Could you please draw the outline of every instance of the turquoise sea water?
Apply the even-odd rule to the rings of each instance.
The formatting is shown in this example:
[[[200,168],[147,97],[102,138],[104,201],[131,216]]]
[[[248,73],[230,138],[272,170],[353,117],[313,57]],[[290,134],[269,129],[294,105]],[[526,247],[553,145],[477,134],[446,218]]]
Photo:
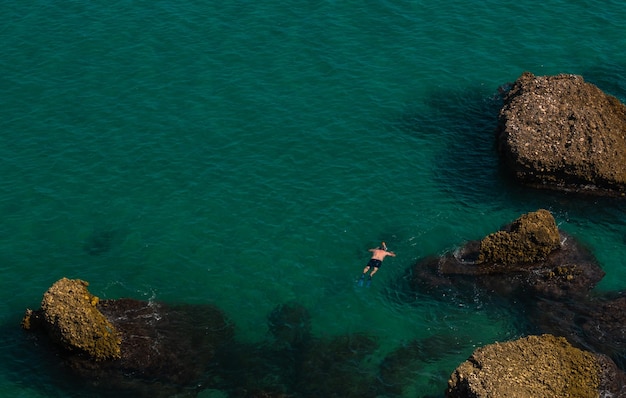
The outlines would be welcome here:
[[[441,396],[450,373],[478,346],[519,336],[515,319],[474,306],[438,299],[411,303],[393,299],[395,283],[413,263],[425,256],[440,254],[494,231],[526,212],[547,207],[562,228],[590,246],[607,274],[596,290],[622,290],[626,285],[626,221],[625,203],[517,188],[502,175],[493,145],[498,88],[528,70],[536,74],[576,73],[626,102],[626,9],[620,1],[406,1],[216,2],[126,1],[102,2],[5,0],[0,7],[0,209],[2,213],[0,248],[0,321],[3,332],[0,397],[82,396],[80,390],[46,384],[46,367],[33,362],[34,354],[10,355],[24,341],[19,325],[24,309],[38,307],[44,290],[62,276],[90,281],[90,292],[102,298],[128,297],[220,306],[236,324],[238,340],[254,342],[268,337],[267,316],[278,304],[295,301],[310,309],[314,334],[321,337],[363,332],[375,335],[381,345],[374,355],[377,360],[409,340],[454,335],[453,350],[440,358],[427,359],[405,388],[404,396]],[[368,259],[367,249],[384,240],[399,256],[386,260],[370,289],[355,289],[353,282]]]

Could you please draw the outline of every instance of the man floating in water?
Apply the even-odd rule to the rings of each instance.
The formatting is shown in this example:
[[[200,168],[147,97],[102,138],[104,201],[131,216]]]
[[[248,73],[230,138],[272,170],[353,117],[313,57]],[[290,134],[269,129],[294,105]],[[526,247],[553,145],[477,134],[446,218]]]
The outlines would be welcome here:
[[[386,256],[390,256],[394,257],[397,255],[392,251],[388,251],[387,247],[385,242],[381,242],[381,246],[374,248],[368,250],[373,253],[371,258],[368,263],[365,267],[361,276],[358,281],[359,286],[362,286],[365,279],[366,274],[372,269],[367,281],[367,286],[371,285],[372,276],[378,271],[381,266],[383,261]]]

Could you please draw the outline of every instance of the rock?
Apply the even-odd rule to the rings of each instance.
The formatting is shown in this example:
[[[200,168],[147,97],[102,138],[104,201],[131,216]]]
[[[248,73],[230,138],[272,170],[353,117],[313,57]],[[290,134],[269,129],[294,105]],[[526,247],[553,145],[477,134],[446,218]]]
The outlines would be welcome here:
[[[407,396],[408,389],[414,382],[416,375],[421,373],[425,366],[453,354],[458,355],[469,336],[465,336],[456,331],[452,333],[438,333],[423,339],[415,339],[402,344],[384,357],[379,366],[379,372],[376,378],[379,385],[379,391],[378,396],[385,397],[394,397]],[[443,375],[444,379],[449,375]]]
[[[277,306],[270,314],[268,318],[268,326],[271,333],[279,344],[281,343],[291,348],[297,348],[308,342],[311,337],[311,317],[309,312],[305,307],[298,303],[292,302]]]
[[[480,241],[470,241],[456,252],[433,258],[428,258],[416,264],[411,271],[409,282],[412,290],[436,294],[453,294],[467,290],[470,296],[474,295],[476,284],[486,291],[496,293],[506,298],[520,298],[538,297],[559,298],[567,296],[584,295],[600,281],[604,274],[593,255],[572,237],[557,229],[553,216],[545,209],[523,215],[496,233],[491,234]]]
[[[626,106],[613,96],[604,93],[594,85],[585,82],[581,76],[562,74],[554,76],[536,76],[525,71],[517,80],[504,98],[504,104],[500,111],[497,134],[498,148],[505,162],[518,180],[529,186],[569,191],[581,191],[598,194],[623,196],[626,191]]]
[[[51,286],[45,293],[41,305],[41,309],[37,311],[27,310],[22,323],[24,329],[41,326],[53,341],[69,351],[85,354],[96,360],[120,358],[120,337],[115,327],[97,308],[99,299],[87,290],[88,283],[79,279],[71,280],[67,278],[63,278]]]
[[[28,310],[22,322],[22,327],[33,332],[46,331],[34,335],[52,341],[59,349],[57,355],[63,362],[63,368],[71,370],[77,384],[113,395],[123,392],[131,396],[152,398],[188,395],[203,382],[210,362],[221,345],[230,341],[234,334],[234,326],[219,308],[209,305],[168,305],[164,303],[131,299],[99,300],[87,290],[88,282],[63,278],[54,284],[44,295],[41,309],[34,311]],[[47,348],[46,343],[37,346]]]
[[[445,397],[452,398],[510,397],[523,398],[548,397],[583,397],[616,396],[623,393],[622,388],[625,376],[609,358],[575,348],[565,338],[549,335],[530,336],[513,341],[488,345],[478,349],[451,374]]]
[[[626,369],[626,335],[623,330],[626,323],[626,292],[621,293],[610,293],[602,295],[595,295],[584,300],[549,301],[541,300],[528,308],[527,317],[535,323],[536,327],[544,333],[548,333],[566,337],[571,343],[579,348],[601,353],[608,356],[623,369]]]
[[[355,333],[350,335],[342,335],[335,338],[315,341],[302,352],[297,377],[295,389],[300,393],[296,396],[307,398],[328,397],[359,398],[377,398],[376,380],[373,374],[365,371],[365,364],[374,352],[378,349],[379,345],[375,338],[363,333]]]
[[[215,359],[211,361],[211,367],[208,372],[212,377],[206,384],[225,392],[231,397],[287,397],[293,395],[287,394],[291,387],[297,367],[294,357],[291,353],[283,349],[284,345],[280,344],[278,347],[261,342],[248,342],[244,343],[234,340],[229,344],[223,346],[216,354]]]
[[[560,247],[560,235],[553,216],[549,211],[541,209],[535,212],[523,215],[512,223],[504,230],[489,235],[481,241],[477,263],[494,263],[508,265],[523,263],[533,263],[545,260],[550,253]]]
[[[219,346],[230,340],[234,334],[233,325],[220,309],[211,305],[168,305],[164,303],[127,299],[103,300],[100,306],[101,310],[113,323],[120,332],[122,338],[120,359],[114,363],[108,364],[113,372],[120,370],[125,374],[134,374],[136,378],[148,380],[158,380],[181,386],[187,385],[200,378]]]

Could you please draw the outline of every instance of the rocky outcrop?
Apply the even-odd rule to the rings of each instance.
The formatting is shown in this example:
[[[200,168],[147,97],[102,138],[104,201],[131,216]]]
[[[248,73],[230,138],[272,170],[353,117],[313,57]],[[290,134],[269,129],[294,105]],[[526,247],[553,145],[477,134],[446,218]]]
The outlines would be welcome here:
[[[549,211],[541,209],[535,212],[523,215],[512,223],[505,229],[489,235],[480,242],[480,246],[477,263],[486,263],[509,264],[534,263],[545,260],[551,252],[560,247],[560,235],[554,218]]]
[[[505,162],[518,180],[529,186],[570,191],[582,191],[599,194],[623,196],[626,191],[626,106],[616,98],[606,94],[577,75],[536,76],[527,72],[519,77],[504,98],[504,105],[500,111],[497,138],[499,150]]]
[[[71,280],[67,278],[63,278],[51,286],[45,293],[41,305],[41,309],[36,312],[28,309],[21,325],[26,329],[39,326],[45,330],[53,342],[58,344],[68,351],[86,354],[96,360],[119,358],[121,341],[116,329],[113,325],[97,308],[99,299],[87,290],[88,283],[79,279]]]
[[[604,356],[581,350],[570,345],[565,338],[548,335],[524,337],[511,342],[491,344],[477,349],[466,362],[462,363],[451,375],[446,393],[447,398],[515,397],[519,398],[552,397],[578,397],[625,396],[623,388],[625,380],[624,375],[611,360]]]
[[[604,273],[591,253],[569,236],[558,229],[554,219],[549,211],[541,210],[523,215],[515,221],[481,240],[469,242],[454,253],[449,253],[439,257],[424,259],[413,267],[409,280],[412,290],[426,292],[461,290],[466,286],[472,295],[476,285],[507,298],[534,296],[552,298],[585,294],[601,280]]]
[[[419,261],[407,275],[412,292],[454,301],[463,306],[475,304],[481,306],[493,304],[496,311],[501,304],[524,319],[521,334],[546,333],[564,337],[560,339],[529,337],[511,346],[498,344],[480,349],[452,375],[448,397],[481,397],[504,396],[527,397],[596,396],[603,390],[604,396],[626,397],[626,390],[620,390],[626,381],[621,371],[626,365],[626,339],[623,334],[626,310],[626,297],[625,293],[600,295],[589,292],[605,275],[593,255],[572,237],[557,228],[554,218],[546,209],[524,215],[481,240],[469,242],[454,252]],[[596,384],[588,374],[600,374]],[[569,380],[570,375],[576,375],[575,380],[584,380],[582,384]],[[593,370],[589,364],[589,357],[596,364]],[[591,390],[584,388],[594,386]]]
[[[41,308],[35,311],[27,310],[21,326],[46,342],[52,341],[57,349],[57,356],[63,360],[63,366],[82,378],[78,379],[89,386],[96,386],[99,392],[105,391],[113,395],[121,391],[137,397],[161,397],[180,396],[181,392],[193,390],[204,377],[219,348],[230,341],[234,334],[234,326],[221,310],[211,305],[168,305],[164,303],[131,299],[100,300],[87,291],[88,282],[63,278],[54,284],[44,295]]]

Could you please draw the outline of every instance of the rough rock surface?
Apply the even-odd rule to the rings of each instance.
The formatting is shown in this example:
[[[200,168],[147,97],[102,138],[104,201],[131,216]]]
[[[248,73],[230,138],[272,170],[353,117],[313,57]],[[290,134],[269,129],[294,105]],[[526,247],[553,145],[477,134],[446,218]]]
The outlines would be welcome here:
[[[53,342],[57,343],[67,350],[85,354],[97,360],[119,358],[121,340],[115,328],[107,318],[98,310],[97,306],[99,299],[87,290],[88,283],[78,279],[71,280],[67,278],[62,278],[51,286],[45,293],[41,305],[41,309],[36,312],[28,309],[21,325],[26,329],[32,327],[34,323],[43,327]]]
[[[571,191],[584,191],[592,193],[623,196],[626,191],[626,106],[616,98],[606,94],[577,75],[536,76],[527,72],[519,77],[505,96],[504,103],[499,115],[498,134],[498,147],[505,162],[519,181],[527,185],[538,187]]]
[[[624,380],[623,375],[609,359],[603,356],[581,350],[570,345],[565,338],[548,335],[526,337],[511,342],[491,344],[477,349],[466,362],[462,363],[452,374],[449,381],[446,396],[450,398],[511,397],[523,398],[548,397],[594,397],[620,394]]]
[[[553,216],[549,211],[541,209],[534,212],[523,215],[508,226],[506,230],[499,231],[486,237],[481,241],[478,259],[478,263],[490,263],[508,264],[531,263],[545,260],[550,253],[560,247],[560,235]]]

